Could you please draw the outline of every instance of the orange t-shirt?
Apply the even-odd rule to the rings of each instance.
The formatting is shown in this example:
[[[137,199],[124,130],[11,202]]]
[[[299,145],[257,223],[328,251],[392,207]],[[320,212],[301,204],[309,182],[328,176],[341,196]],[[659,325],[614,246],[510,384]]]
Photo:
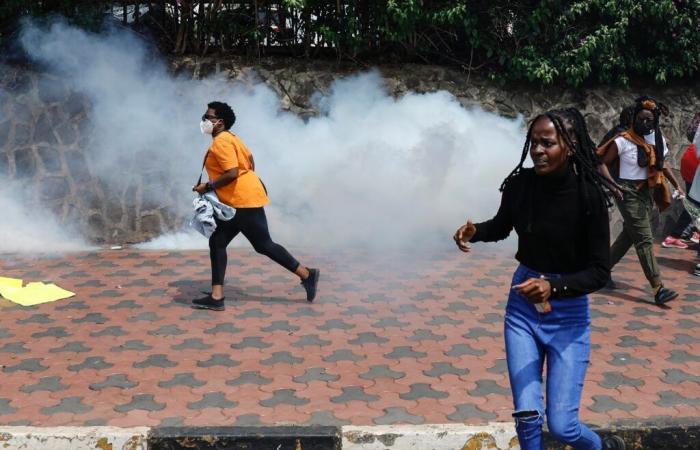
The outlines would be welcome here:
[[[255,208],[267,205],[269,201],[262,183],[253,170],[251,159],[252,154],[243,142],[236,136],[229,132],[222,132],[214,138],[209,150],[205,165],[209,180],[215,180],[226,171],[235,168],[239,169],[237,178],[229,184],[221,187],[216,186],[216,193],[220,201],[235,208]]]

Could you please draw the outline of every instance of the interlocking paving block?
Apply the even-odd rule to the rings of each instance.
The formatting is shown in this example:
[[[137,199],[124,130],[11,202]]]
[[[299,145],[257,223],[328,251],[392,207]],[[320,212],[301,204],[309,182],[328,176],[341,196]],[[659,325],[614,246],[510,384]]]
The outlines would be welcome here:
[[[14,337],[14,334],[10,332],[9,332],[7,328],[0,327],[0,339],[5,339]]]
[[[588,408],[594,412],[601,413],[607,413],[612,410],[633,411],[637,409],[636,405],[632,403],[621,402],[612,397],[608,395],[593,395],[592,397],[594,401],[593,405]]]
[[[411,346],[399,346],[394,348],[392,351],[384,355],[387,358],[391,359],[412,358],[416,359],[426,357],[428,353],[418,351],[414,351]]]
[[[403,407],[388,407],[384,409],[384,415],[372,420],[378,425],[405,424],[407,423],[416,425],[425,423],[425,419],[421,416],[412,415]]]
[[[199,410],[209,408],[233,408],[237,406],[239,402],[231,401],[225,398],[225,394],[221,392],[211,392],[203,395],[202,399],[196,402],[191,402],[187,404],[187,408],[194,410]]]
[[[102,337],[109,336],[116,337],[128,335],[128,332],[124,331],[121,326],[110,326],[98,331],[94,331],[90,333],[90,337]]]
[[[305,359],[296,357],[291,353],[287,351],[281,351],[279,352],[274,352],[270,358],[264,359],[260,361],[263,365],[286,364],[298,364],[302,363]]]
[[[465,339],[477,339],[481,337],[500,337],[502,333],[498,332],[489,331],[482,327],[474,327],[469,329],[469,332],[462,335]]]
[[[400,398],[406,400],[416,400],[422,398],[428,398],[441,399],[446,398],[450,395],[446,392],[434,389],[430,385],[426,383],[416,383],[410,385],[410,391],[407,393],[398,394]]]
[[[665,361],[676,363],[700,362],[700,356],[690,353],[684,350],[674,350],[670,352],[670,356]]]
[[[19,324],[29,324],[34,323],[41,324],[54,323],[55,321],[48,314],[44,313],[36,313],[25,319],[20,319],[16,321]]]
[[[374,314],[376,312],[372,309],[361,305],[353,305],[355,306],[350,306],[343,310],[342,314],[345,316],[362,315],[369,316]]]
[[[170,380],[164,381],[160,381],[158,384],[159,387],[166,388],[171,388],[175,386],[180,386],[197,387],[205,385],[206,381],[202,381],[196,378],[192,372],[187,372],[185,373],[178,373],[174,375]]]
[[[431,320],[427,321],[426,325],[430,326],[451,325],[457,325],[462,324],[465,322],[462,320],[455,319],[445,315],[438,315],[436,316],[432,316]]]
[[[630,378],[626,376],[620,372],[603,372],[604,379],[598,382],[599,385],[607,389],[615,389],[622,385],[633,386],[637,387],[641,386],[645,383],[641,380]]]
[[[236,327],[233,323],[217,323],[214,327],[204,330],[204,334],[213,334],[222,333],[235,334],[240,333],[244,329]]]
[[[653,347],[657,345],[655,342],[648,341],[644,341],[635,336],[624,335],[626,336],[620,336],[620,341],[616,345],[619,347]]]
[[[69,301],[65,303],[60,304],[56,306],[56,310],[60,311],[75,310],[82,310],[91,308],[82,300],[72,300],[74,301]]]
[[[379,336],[374,332],[359,332],[356,338],[349,340],[348,343],[352,345],[359,345],[368,344],[372,343],[381,344],[385,343],[389,341],[389,339]]]
[[[159,411],[163,409],[167,406],[163,403],[156,402],[153,395],[149,394],[137,394],[132,396],[132,400],[128,403],[114,406],[114,410],[121,413],[125,413],[134,410]]]
[[[135,322],[155,322],[159,321],[163,319],[163,317],[154,312],[150,311],[146,311],[133,316],[129,317],[128,322],[134,323]]]
[[[313,411],[309,419],[304,425],[316,425],[335,426],[339,426],[348,425],[352,422],[343,419],[339,419],[334,415],[332,411]]]
[[[82,370],[89,369],[100,370],[110,368],[114,366],[112,363],[105,361],[104,357],[98,356],[90,356],[85,359],[82,363],[68,366],[68,370],[75,372],[78,372]]]
[[[74,323],[89,323],[102,324],[107,322],[109,320],[101,313],[89,313],[84,316],[79,318],[76,318],[71,321]]]
[[[50,407],[41,408],[41,412],[44,414],[49,415],[60,413],[65,413],[82,414],[91,411],[93,407],[83,403],[83,397],[71,396],[73,397],[68,397],[62,398],[58,404]]]
[[[511,393],[510,389],[503,387],[499,385],[493,380],[477,380],[476,383],[477,387],[474,389],[468,391],[470,395],[479,396],[486,396],[490,394],[509,396]]]
[[[271,347],[272,344],[264,341],[263,337],[257,336],[249,336],[244,338],[241,342],[231,345],[231,348],[237,349],[254,348],[258,348],[262,349]]]
[[[498,374],[503,374],[507,373],[507,361],[504,359],[499,359],[495,360],[494,365],[488,368],[487,371],[491,373]]]
[[[299,326],[291,324],[288,320],[278,320],[272,322],[269,326],[261,328],[261,331],[269,333],[276,331],[293,332],[297,331],[301,328]]]
[[[356,327],[356,325],[348,323],[342,319],[332,319],[330,320],[326,320],[323,324],[316,327],[318,329],[324,331],[328,331],[338,329],[343,330],[347,330],[352,329]]]
[[[700,337],[697,337],[682,333],[674,334],[674,339],[671,343],[678,345],[691,345],[700,343]]]
[[[478,310],[478,307],[468,304],[464,302],[450,302],[447,306],[442,309],[445,311],[454,313],[466,311],[468,312]],[[466,296],[465,298],[471,298]]]
[[[146,351],[152,349],[153,347],[144,343],[142,339],[136,339],[132,340],[129,340],[117,346],[112,347],[110,350],[112,352],[135,351],[141,352],[142,351]]]
[[[256,414],[245,414],[238,416],[233,424],[234,426],[249,427],[256,427],[264,425],[260,419],[260,415]]]
[[[700,405],[700,393],[696,392],[699,398],[690,398],[686,397],[675,391],[666,390],[668,391],[662,391],[658,393],[660,400],[653,403],[663,407],[671,407],[679,405],[685,405],[696,406]]]
[[[129,389],[137,386],[140,384],[138,382],[134,382],[129,379],[127,375],[123,374],[113,374],[108,376],[105,380],[99,383],[93,383],[88,387],[92,390],[101,390],[106,388],[110,388]]]
[[[331,397],[330,401],[334,403],[346,403],[351,401],[355,401],[372,402],[379,400],[379,396],[372,394],[367,394],[362,387],[356,386],[341,387],[342,393],[341,395]]]
[[[10,405],[11,400],[9,399],[4,398],[0,398],[0,416],[2,415],[6,415],[13,414],[18,411],[18,409]]]
[[[452,413],[447,415],[448,419],[458,422],[467,422],[471,419],[481,419],[490,421],[496,419],[497,415],[492,412],[485,411],[472,404],[459,404],[455,406],[455,411]]]
[[[360,378],[367,379],[388,378],[399,379],[405,377],[407,373],[392,370],[388,365],[384,364],[371,366],[367,372],[360,374]]]
[[[427,329],[418,329],[420,330],[415,330],[409,340],[414,341],[442,341],[446,339],[445,335],[434,334],[431,330]]]
[[[139,309],[143,308],[143,306],[135,301],[133,300],[123,300],[115,304],[109,306],[106,308],[110,310],[127,309]]]
[[[383,318],[372,324],[372,328],[393,328],[391,327],[402,328],[407,327],[411,324],[408,322],[403,322],[393,317],[389,318]]]
[[[636,316],[641,317],[653,316],[660,317],[664,315],[665,314],[657,309],[652,309],[645,307],[634,307],[633,310],[632,315]]]
[[[678,328],[683,329],[695,329],[700,328],[700,322],[690,319],[678,319],[677,324]]]
[[[171,346],[172,350],[177,350],[194,349],[201,350],[208,349],[212,347],[212,345],[203,342],[202,338],[188,338],[183,341],[179,344]]]
[[[162,419],[159,425],[161,427],[180,427],[184,425],[184,418],[180,416],[172,416],[170,417],[166,417]]]
[[[636,365],[647,366],[652,362],[647,359],[641,359],[635,358],[628,353],[612,353],[613,359],[609,363],[616,366]]]
[[[261,376],[259,371],[243,371],[237,378],[226,381],[226,385],[231,386],[237,386],[246,384],[261,385],[269,385],[274,380]]]
[[[391,309],[391,311],[398,314],[417,313],[421,314],[427,312],[428,310],[424,308],[419,307],[414,304],[401,304]]]
[[[152,367],[169,368],[176,367],[178,364],[175,362],[170,360],[166,354],[154,354],[148,356],[145,360],[134,363],[132,367],[139,368],[147,368]]]
[[[38,332],[33,333],[31,336],[36,339],[47,337],[62,338],[71,336],[71,334],[67,332],[65,327],[50,327],[44,331]]]
[[[486,350],[475,349],[468,344],[454,344],[449,351],[443,353],[448,356],[457,357],[465,355],[478,356],[482,356],[486,354]]]
[[[452,363],[446,362],[433,362],[431,370],[426,371],[422,371],[425,375],[433,377],[439,377],[446,374],[465,375],[470,372],[466,369],[462,369],[454,367]]]
[[[291,344],[294,347],[317,346],[326,346],[331,344],[332,342],[328,340],[321,339],[318,334],[313,334],[309,335],[300,336],[298,340]]]
[[[70,386],[61,383],[61,377],[57,376],[52,376],[48,377],[42,377],[37,383],[23,386],[19,389],[23,392],[30,393],[40,391],[57,392],[66,390]]]
[[[300,376],[294,377],[293,376],[293,380],[298,383],[307,383],[310,381],[336,381],[341,377],[334,374],[327,373],[325,368],[317,367],[307,369],[306,369],[304,374]]]
[[[93,348],[88,347],[82,342],[69,342],[60,347],[53,348],[48,351],[51,353],[59,353],[68,352],[79,353],[90,352]]]
[[[700,384],[700,375],[693,375],[689,374],[682,370],[678,369],[664,369],[665,376],[663,379],[664,382],[668,384],[679,384],[687,381],[694,382]]]
[[[218,367],[216,366],[227,367],[235,367],[240,365],[240,361],[232,360],[228,354],[218,353],[210,356],[210,358],[206,360],[197,362],[197,366],[203,368]]]
[[[323,316],[323,313],[316,311],[313,307],[299,307],[296,311],[289,314],[289,317],[299,318],[302,317],[318,317]]]
[[[42,364],[42,358],[29,358],[23,360],[18,364],[6,366],[3,368],[3,372],[7,373],[11,373],[20,371],[33,372],[42,372],[49,369],[49,367]]]
[[[248,309],[242,313],[237,315],[237,319],[256,318],[267,318],[271,316],[271,315],[262,311],[261,309],[257,308],[250,308],[252,309]]]
[[[648,330],[657,330],[661,329],[661,326],[652,324],[647,322],[634,320],[632,320],[627,322],[624,328],[631,331]]]
[[[273,407],[279,405],[289,405],[300,406],[309,403],[309,399],[297,397],[295,391],[292,389],[280,389],[274,391],[272,396],[259,402],[262,406],[267,407]]]
[[[10,353],[17,354],[28,353],[30,350],[23,346],[26,344],[20,342],[11,342],[3,345],[0,349],[0,353]]]
[[[323,360],[327,362],[352,361],[356,362],[366,359],[366,357],[362,355],[355,353],[348,349],[337,349],[332,354],[322,357]]]
[[[162,326],[157,329],[148,332],[149,335],[158,336],[172,336],[184,334],[187,332],[181,329],[175,324],[170,325],[166,325]]]

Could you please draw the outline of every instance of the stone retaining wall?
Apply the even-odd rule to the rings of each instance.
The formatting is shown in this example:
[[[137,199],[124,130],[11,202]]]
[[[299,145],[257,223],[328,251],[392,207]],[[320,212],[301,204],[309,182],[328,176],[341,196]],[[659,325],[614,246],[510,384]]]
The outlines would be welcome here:
[[[76,225],[89,240],[96,243],[125,243],[146,240],[182,223],[184,211],[174,209],[172,190],[162,189],[160,177],[143,177],[130,170],[138,161],[126,161],[122,185],[107,188],[90,163],[90,143],[86,137],[91,106],[87,100],[70,89],[70,82],[29,68],[0,66],[0,175],[19,182],[31,195],[31,201],[50,208],[62,222]],[[593,138],[599,139],[611,124],[615,123],[620,110],[641,92],[652,95],[669,105],[671,116],[664,119],[664,131],[672,150],[671,165],[677,168],[680,151],[687,145],[684,130],[693,113],[700,108],[700,87],[680,86],[643,90],[636,88],[606,88],[575,90],[554,88],[542,90],[524,87],[500,87],[457,70],[439,67],[402,65],[381,67],[388,90],[397,97],[409,91],[426,92],[448,90],[465,106],[478,106],[503,116],[514,117],[521,113],[526,119],[545,109],[574,105],[585,113]],[[323,62],[301,63],[297,61],[265,60],[253,67],[234,59],[223,61],[180,58],[170,62],[173,73],[192,78],[201,78],[214,74],[223,74],[231,79],[249,80],[252,72],[280,95],[284,109],[306,116],[316,114],[309,100],[314,92],[326,92],[333,80],[358,70]],[[655,224],[658,235],[666,231],[678,212],[676,208]],[[613,226],[614,233],[620,230],[619,218],[615,216]]]

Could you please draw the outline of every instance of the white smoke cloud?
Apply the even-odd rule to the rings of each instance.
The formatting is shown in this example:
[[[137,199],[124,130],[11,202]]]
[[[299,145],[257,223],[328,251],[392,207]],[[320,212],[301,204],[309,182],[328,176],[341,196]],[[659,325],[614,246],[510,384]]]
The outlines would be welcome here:
[[[73,87],[92,101],[90,162],[95,174],[113,185],[127,177],[132,182],[155,177],[176,200],[167,206],[180,214],[188,210],[193,195],[191,189],[210,139],[199,134],[198,123],[208,101],[221,100],[231,104],[239,118],[233,129],[253,151],[257,171],[267,186],[272,202],[266,209],[273,239],[289,247],[333,247],[408,248],[449,244],[453,231],[469,217],[479,220],[491,217],[498,207],[500,182],[517,162],[523,141],[522,121],[502,118],[475,108],[465,108],[447,91],[425,94],[410,93],[395,99],[386,92],[380,72],[372,71],[336,81],[327,95],[318,94],[313,98],[322,114],[307,120],[282,110],[278,95],[262,82],[232,82],[219,77],[198,81],[174,77],[138,38],[122,30],[100,35],[90,34],[58,22],[46,30],[27,23],[20,41],[32,57],[73,82]],[[148,248],[207,248],[205,239],[181,233],[165,236],[147,244]],[[125,160],[142,161],[126,169]],[[178,231],[182,224],[174,223],[171,228]]]
[[[27,198],[26,192],[18,186],[12,185],[5,185],[0,188],[0,211],[2,211],[2,218],[0,222],[0,253],[27,252],[58,253],[88,250],[92,248],[68,226],[62,225],[55,219],[50,211],[30,207],[32,201]]]

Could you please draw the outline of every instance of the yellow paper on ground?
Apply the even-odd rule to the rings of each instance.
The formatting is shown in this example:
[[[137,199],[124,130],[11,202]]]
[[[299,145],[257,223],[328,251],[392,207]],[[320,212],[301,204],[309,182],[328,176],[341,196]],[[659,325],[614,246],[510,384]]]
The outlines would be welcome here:
[[[54,301],[71,297],[75,295],[74,293],[61,288],[52,283],[46,284],[39,282],[28,283],[25,288],[10,288],[6,289],[2,296],[6,299],[23,306],[31,306]]]
[[[23,283],[21,279],[10,278],[4,277],[0,277],[0,296],[7,298],[13,292],[17,290],[22,288]]]

